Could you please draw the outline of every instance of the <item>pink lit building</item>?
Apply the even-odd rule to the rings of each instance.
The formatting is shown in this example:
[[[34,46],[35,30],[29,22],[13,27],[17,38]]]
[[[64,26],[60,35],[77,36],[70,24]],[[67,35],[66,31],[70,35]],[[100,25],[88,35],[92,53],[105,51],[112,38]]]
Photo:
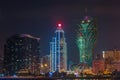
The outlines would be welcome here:
[[[105,64],[104,60],[93,60],[93,71],[94,73],[98,73],[100,71],[104,71],[105,69]]]

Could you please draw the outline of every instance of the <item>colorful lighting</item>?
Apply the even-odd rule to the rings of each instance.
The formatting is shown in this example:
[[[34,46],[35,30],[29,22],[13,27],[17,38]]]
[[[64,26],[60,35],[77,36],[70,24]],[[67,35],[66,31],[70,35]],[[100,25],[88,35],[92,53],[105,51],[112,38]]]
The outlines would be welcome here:
[[[78,46],[79,50],[79,56],[80,62],[84,62],[82,63],[87,62],[88,65],[91,66],[92,66],[92,56],[94,58],[93,52],[95,43],[96,43],[97,33],[97,26],[94,24],[96,24],[93,19],[88,17],[89,16],[85,16],[84,20],[79,24],[78,25],[77,38],[76,42]]]

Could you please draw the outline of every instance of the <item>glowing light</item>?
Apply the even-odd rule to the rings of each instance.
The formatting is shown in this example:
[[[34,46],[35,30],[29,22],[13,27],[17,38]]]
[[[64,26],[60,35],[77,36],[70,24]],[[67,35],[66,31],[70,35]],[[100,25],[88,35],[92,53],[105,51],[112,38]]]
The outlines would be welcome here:
[[[82,22],[78,25],[78,29],[77,33],[78,31],[77,38],[76,43],[77,43],[79,50],[79,52],[80,62],[84,62],[82,63],[87,62],[88,65],[91,66],[92,66],[92,57],[95,57],[93,55],[93,51],[95,43],[96,43],[97,29],[96,25],[93,24],[96,22],[92,21],[93,20],[88,18],[90,17],[86,16]]]
[[[90,20],[87,21],[90,22]]]
[[[103,58],[105,58],[105,51],[102,51],[103,55]]]
[[[43,65],[41,65],[41,68],[43,68]]]
[[[65,41],[64,32],[62,28],[60,27],[63,26],[59,23],[55,26],[57,26],[57,29],[55,31],[55,38],[54,36],[51,43],[50,41],[50,56],[51,54],[50,58],[51,62],[50,67],[50,71],[55,72],[55,71],[59,71],[60,72],[64,69],[65,72],[67,69],[67,46]]]
[[[81,22],[84,23],[84,21]]]
[[[58,26],[59,27],[63,26],[59,23]]]
[[[47,64],[43,65],[46,67],[47,67]]]

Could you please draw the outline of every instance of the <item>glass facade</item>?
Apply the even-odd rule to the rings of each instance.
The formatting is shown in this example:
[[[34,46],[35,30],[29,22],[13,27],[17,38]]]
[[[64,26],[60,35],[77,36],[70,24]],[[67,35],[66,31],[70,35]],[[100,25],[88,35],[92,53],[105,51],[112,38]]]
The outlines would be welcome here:
[[[64,32],[62,28],[60,27],[59,26],[55,32],[55,37],[52,38],[52,42],[50,42],[50,69],[52,72],[59,71],[59,72],[62,71],[66,71],[67,69],[67,45],[65,39]]]
[[[8,74],[12,74],[15,73],[21,69],[31,69],[32,63],[36,61],[37,60],[34,60],[35,55],[37,57],[39,57],[40,49],[40,39],[38,38],[33,37],[27,34],[17,34],[19,35],[15,35],[7,39],[6,44],[4,46],[4,65],[5,69],[10,73]]]

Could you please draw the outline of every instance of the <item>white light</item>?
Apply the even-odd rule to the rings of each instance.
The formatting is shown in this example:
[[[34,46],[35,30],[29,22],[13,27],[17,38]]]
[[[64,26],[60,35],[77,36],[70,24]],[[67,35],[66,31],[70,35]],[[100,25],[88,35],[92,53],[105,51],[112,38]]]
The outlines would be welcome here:
[[[104,59],[105,57],[105,51],[102,51],[102,55]]]

